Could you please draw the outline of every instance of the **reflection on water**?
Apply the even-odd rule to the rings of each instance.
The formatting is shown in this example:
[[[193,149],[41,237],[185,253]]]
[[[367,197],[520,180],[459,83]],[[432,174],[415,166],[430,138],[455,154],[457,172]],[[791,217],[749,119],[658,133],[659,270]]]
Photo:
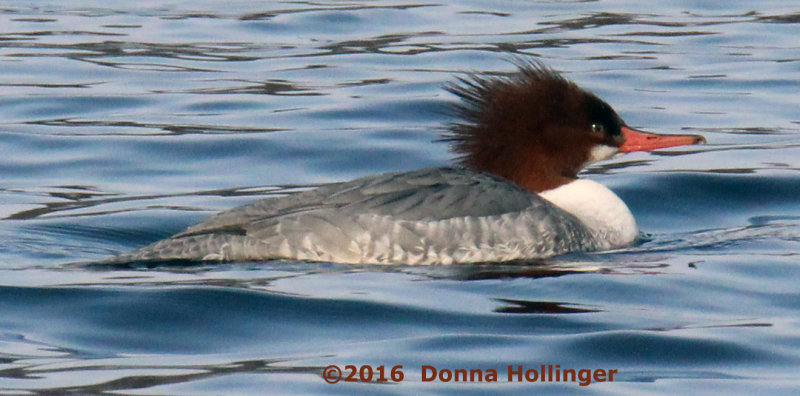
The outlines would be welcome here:
[[[131,365],[117,363],[112,359],[92,359],[85,365],[66,367],[53,367],[38,364],[29,366],[24,363],[13,371],[4,373],[9,378],[19,380],[27,380],[44,377],[65,378],[69,376],[91,376],[97,378],[111,377],[112,379],[86,385],[55,387],[44,390],[50,394],[100,394],[110,392],[153,388],[159,386],[220,378],[245,374],[309,374],[320,377],[324,367],[289,366],[292,362],[259,360],[221,362],[217,364],[197,364],[189,365],[152,363]],[[76,360],[86,360],[85,356],[66,354],[57,357],[61,359]],[[131,373],[121,377],[116,377],[115,373],[127,373]],[[12,360],[6,363],[12,364],[17,363]]]
[[[134,196],[128,196],[106,197],[113,194],[98,192],[91,192],[92,187],[82,186],[59,186],[57,191],[49,191],[44,194],[66,200],[47,204],[43,207],[19,211],[4,218],[8,220],[26,220],[46,216],[50,218],[55,217],[67,217],[93,215],[99,215],[115,213],[126,210],[109,210],[78,214],[59,214],[58,212],[97,207],[114,203],[139,200],[147,201],[191,195],[206,195],[222,197],[235,196],[246,196],[255,195],[262,196],[291,194],[314,186],[300,187],[281,187],[277,186],[254,189],[255,188],[237,188],[195,192],[180,194],[161,194]],[[176,210],[198,210],[190,208],[171,207]],[[136,210],[134,207],[129,210]]]
[[[419,366],[499,369],[511,364],[617,368],[618,381],[589,386],[596,394],[787,394],[796,389],[799,364],[797,275],[800,130],[796,100],[800,77],[796,31],[800,9],[785,2],[669,3],[555,1],[515,2],[458,1],[449,3],[196,1],[191,3],[89,1],[77,5],[52,2],[0,5],[0,391],[15,394],[96,394],[100,393],[199,394],[457,393],[485,391],[481,384],[420,382]],[[610,102],[630,125],[662,133],[704,134],[708,145],[632,154],[591,166],[583,175],[610,186],[630,206],[643,233],[636,247],[529,262],[422,267],[355,266],[282,261],[217,265],[94,266],[83,264],[159,240],[224,209],[262,198],[374,173],[444,165],[452,158],[446,144],[436,143],[451,98],[441,87],[463,72],[509,73],[515,60],[536,56]],[[320,371],[328,364],[404,365],[407,379],[399,385],[324,383]],[[571,384],[497,384],[503,393],[573,394]]]

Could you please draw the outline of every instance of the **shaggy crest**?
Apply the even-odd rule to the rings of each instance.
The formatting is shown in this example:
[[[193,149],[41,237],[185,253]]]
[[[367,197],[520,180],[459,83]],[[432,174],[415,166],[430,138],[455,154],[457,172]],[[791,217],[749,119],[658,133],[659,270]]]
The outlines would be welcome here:
[[[446,90],[461,99],[452,108],[453,114],[460,120],[447,125],[448,132],[442,135],[442,140],[450,142],[452,151],[459,155],[457,162],[467,168],[496,174],[533,191],[542,191],[575,179],[579,170],[589,161],[587,154],[594,145],[601,144],[617,147],[622,143],[619,133],[622,122],[610,106],[589,92],[582,89],[553,70],[537,61],[517,61],[518,73],[502,76],[484,76],[474,74],[446,86]],[[595,124],[603,124],[604,132],[600,134],[590,134]],[[561,157],[554,161],[555,154]]]

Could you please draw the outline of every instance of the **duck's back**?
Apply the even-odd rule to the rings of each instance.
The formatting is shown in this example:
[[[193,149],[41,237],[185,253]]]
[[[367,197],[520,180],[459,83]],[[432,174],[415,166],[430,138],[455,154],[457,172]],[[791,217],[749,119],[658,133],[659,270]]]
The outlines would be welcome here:
[[[111,258],[107,263],[184,260],[248,261],[281,258],[348,263],[409,264],[448,264],[454,262],[483,262],[538,258],[574,251],[595,250],[597,244],[586,229],[575,217],[536,195],[492,175],[457,168],[433,168],[404,173],[392,173],[365,177],[348,182],[331,184],[307,191],[282,197],[265,199],[220,213],[185,231],[136,251]]]

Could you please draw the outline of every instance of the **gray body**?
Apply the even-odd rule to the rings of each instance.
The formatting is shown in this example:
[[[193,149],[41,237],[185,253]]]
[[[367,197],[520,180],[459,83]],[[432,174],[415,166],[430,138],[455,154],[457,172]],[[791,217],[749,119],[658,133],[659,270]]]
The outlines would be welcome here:
[[[220,213],[180,233],[133,252],[116,256],[104,262],[111,263],[182,260],[251,261],[283,258],[288,259],[350,263],[395,264],[449,264],[455,262],[493,262],[547,257],[568,252],[596,250],[602,246],[576,217],[535,194],[527,191],[506,180],[485,173],[453,168],[432,168],[403,173],[392,173],[370,176],[347,182],[331,184],[297,194],[261,200]]]

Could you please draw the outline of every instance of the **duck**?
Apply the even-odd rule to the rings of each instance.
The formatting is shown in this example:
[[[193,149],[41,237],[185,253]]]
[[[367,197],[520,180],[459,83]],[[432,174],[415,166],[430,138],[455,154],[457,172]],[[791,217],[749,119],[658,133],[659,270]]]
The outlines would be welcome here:
[[[646,132],[628,126],[609,104],[539,61],[518,62],[516,73],[501,75],[470,73],[444,86],[458,100],[450,104],[455,120],[445,124],[442,138],[457,156],[454,165],[403,172],[384,173],[326,185],[290,195],[268,198],[221,212],[174,235],[134,251],[106,259],[104,263],[172,262],[176,261],[223,262],[290,260],[352,264],[434,265],[465,263],[494,263],[541,259],[569,253],[599,251],[627,247],[635,242],[639,233],[634,217],[624,202],[606,186],[577,175],[587,165],[626,153],[704,143],[702,135],[665,135]]]

